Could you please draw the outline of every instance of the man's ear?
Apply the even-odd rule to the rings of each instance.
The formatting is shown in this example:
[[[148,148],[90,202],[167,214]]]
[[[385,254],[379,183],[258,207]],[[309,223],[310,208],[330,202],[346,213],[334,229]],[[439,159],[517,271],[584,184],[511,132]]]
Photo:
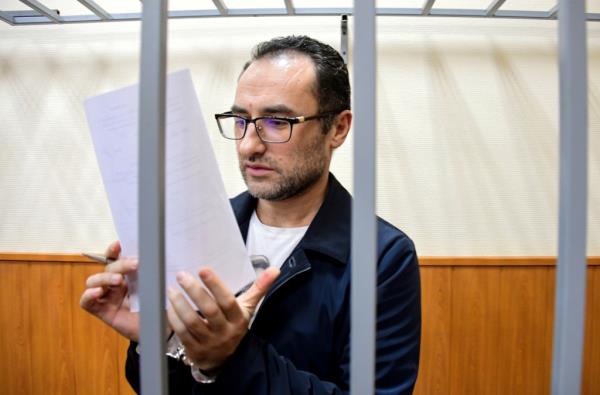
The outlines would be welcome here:
[[[343,144],[349,132],[351,126],[353,114],[350,110],[344,110],[336,116],[334,123],[330,132],[332,134],[330,139],[330,146],[332,150],[337,148]]]

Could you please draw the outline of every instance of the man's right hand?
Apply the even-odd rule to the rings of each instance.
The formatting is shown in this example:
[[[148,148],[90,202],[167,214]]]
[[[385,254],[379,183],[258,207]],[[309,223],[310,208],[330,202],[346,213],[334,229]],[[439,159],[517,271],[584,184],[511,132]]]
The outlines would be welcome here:
[[[106,266],[105,272],[94,274],[87,278],[85,290],[80,298],[80,306],[87,311],[97,317],[127,338],[134,341],[139,341],[139,314],[130,312],[127,283],[124,276],[137,270],[138,264],[137,260],[128,258],[118,259],[121,251],[120,243],[116,241],[109,246],[106,252],[106,256],[116,260]]]

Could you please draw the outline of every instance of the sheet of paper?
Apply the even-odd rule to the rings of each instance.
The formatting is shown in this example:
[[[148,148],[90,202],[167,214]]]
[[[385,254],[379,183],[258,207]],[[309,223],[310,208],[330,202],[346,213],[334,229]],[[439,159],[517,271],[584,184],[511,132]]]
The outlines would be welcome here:
[[[195,93],[189,71],[185,70],[169,74],[167,80],[166,159],[166,285],[177,285],[175,278],[176,272],[184,270],[196,275],[200,267],[211,266],[233,293],[254,280],[255,275],[223,184],[209,137]],[[85,109],[98,161],[118,236],[121,241],[123,256],[138,256],[138,204],[137,191],[138,169],[138,84],[87,99],[85,103]],[[139,311],[136,275],[128,277],[132,310]]]

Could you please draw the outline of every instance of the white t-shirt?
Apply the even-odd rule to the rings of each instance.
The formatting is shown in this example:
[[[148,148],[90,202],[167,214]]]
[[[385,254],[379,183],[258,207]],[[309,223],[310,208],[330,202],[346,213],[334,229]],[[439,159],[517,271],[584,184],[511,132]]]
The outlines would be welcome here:
[[[268,258],[270,266],[280,267],[298,244],[308,229],[308,226],[284,228],[265,225],[261,223],[254,211],[251,217],[247,237],[246,244],[249,255],[263,255]]]

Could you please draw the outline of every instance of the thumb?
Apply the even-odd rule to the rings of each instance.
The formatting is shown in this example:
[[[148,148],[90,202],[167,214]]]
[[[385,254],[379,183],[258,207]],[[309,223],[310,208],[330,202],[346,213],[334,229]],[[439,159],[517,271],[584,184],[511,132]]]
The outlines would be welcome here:
[[[263,272],[258,277],[250,288],[240,296],[240,303],[248,314],[253,315],[258,303],[271,287],[279,275],[280,273],[279,269],[275,267],[269,267]]]

